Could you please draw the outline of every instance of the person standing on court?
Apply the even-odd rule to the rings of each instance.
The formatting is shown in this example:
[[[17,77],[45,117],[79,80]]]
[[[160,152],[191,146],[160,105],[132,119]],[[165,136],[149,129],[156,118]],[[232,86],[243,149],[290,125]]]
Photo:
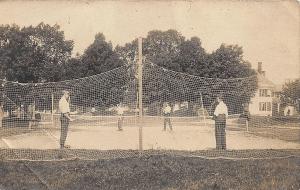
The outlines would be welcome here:
[[[124,111],[126,110],[122,103],[121,103],[117,106],[116,110],[118,115],[118,121],[117,125],[118,127],[118,131],[123,131],[123,127],[124,115]]]
[[[67,136],[69,124],[69,121],[73,121],[73,120],[70,116],[70,93],[67,91],[63,91],[63,95],[60,100],[59,103],[59,109],[61,113],[60,122],[61,120],[61,130],[60,143],[60,147],[61,149],[66,148],[70,148],[70,146],[66,145],[65,144],[65,143]]]
[[[172,127],[171,120],[170,118],[172,109],[168,102],[166,102],[164,106],[162,112],[163,110],[164,122],[164,127],[163,131],[166,131],[166,126],[168,122],[169,126],[169,127],[171,131],[173,130]]]
[[[2,124],[3,119],[5,114],[4,115],[3,103],[1,100],[0,105],[0,129],[3,125]]]
[[[222,96],[218,96],[217,99],[217,101],[218,103],[214,112],[215,124],[215,131],[216,145],[216,149],[221,149],[225,150],[226,148],[226,129],[225,131],[226,125],[226,121],[228,114],[228,109],[226,105],[223,101],[223,100]]]

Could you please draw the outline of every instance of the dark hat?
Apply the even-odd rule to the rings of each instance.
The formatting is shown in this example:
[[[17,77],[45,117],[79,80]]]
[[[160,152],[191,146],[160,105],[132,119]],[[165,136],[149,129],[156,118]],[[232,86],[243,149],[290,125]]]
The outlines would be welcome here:
[[[218,94],[217,98],[221,99],[222,101],[223,99],[223,94]]]
[[[70,94],[70,92],[66,90],[61,91],[64,93],[62,94]]]

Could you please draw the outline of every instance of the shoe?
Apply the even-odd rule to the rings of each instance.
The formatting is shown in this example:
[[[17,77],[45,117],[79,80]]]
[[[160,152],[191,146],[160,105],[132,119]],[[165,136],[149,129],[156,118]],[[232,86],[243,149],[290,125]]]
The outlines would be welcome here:
[[[65,146],[61,146],[61,149],[70,149],[70,145],[63,145]]]

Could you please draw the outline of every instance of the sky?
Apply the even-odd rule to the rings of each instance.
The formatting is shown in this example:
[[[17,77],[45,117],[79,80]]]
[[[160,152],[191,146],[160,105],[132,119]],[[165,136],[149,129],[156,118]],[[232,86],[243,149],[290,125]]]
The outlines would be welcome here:
[[[300,3],[292,0],[259,0],[255,1],[245,0],[220,0],[184,1],[89,1],[46,1],[0,1],[0,24],[10,24],[14,23],[23,26],[36,25],[42,22],[52,25],[58,24],[65,33],[66,39],[74,41],[74,47],[73,54],[82,53],[93,41],[96,33],[102,32],[108,41],[112,42],[113,46],[122,45],[140,36],[145,38],[148,32],[155,29],[162,30],[175,29],[187,38],[194,36],[200,37],[203,47],[209,52],[215,51],[223,43],[230,45],[235,44],[243,47],[244,59],[251,62],[253,68],[257,69],[257,62],[261,62],[268,78],[277,84],[282,83],[287,79],[300,77]]]

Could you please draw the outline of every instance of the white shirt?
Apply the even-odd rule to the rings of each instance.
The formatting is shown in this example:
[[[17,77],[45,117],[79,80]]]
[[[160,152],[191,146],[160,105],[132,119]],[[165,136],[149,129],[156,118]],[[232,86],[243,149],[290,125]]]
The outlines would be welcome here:
[[[222,100],[217,106],[214,112],[214,113],[215,116],[219,116],[221,114],[225,114],[227,118],[228,114],[228,109],[226,105]]]
[[[116,109],[118,115],[123,115],[123,114],[126,109],[125,107],[118,106]]]
[[[165,114],[171,113],[171,107],[169,105],[165,107],[163,111],[164,111]]]
[[[60,100],[59,103],[59,109],[61,113],[70,113],[70,107],[69,103],[66,99],[64,95]]]
[[[179,104],[175,104],[173,110],[174,111],[180,110]]]

